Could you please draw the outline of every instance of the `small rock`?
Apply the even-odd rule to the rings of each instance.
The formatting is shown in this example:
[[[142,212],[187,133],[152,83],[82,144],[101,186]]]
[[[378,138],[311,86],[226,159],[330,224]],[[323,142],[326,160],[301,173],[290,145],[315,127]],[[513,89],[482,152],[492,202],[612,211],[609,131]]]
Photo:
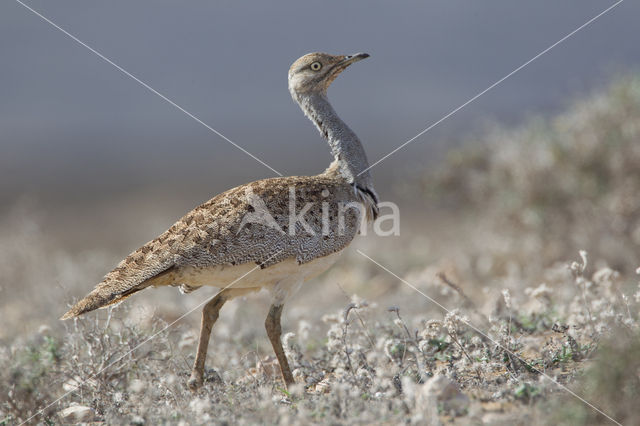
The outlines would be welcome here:
[[[124,394],[121,392],[115,392],[112,399],[115,406],[120,406],[125,400]]]
[[[39,334],[45,336],[50,336],[51,332],[51,328],[50,326],[46,324],[41,324],[38,330],[38,332]]]
[[[94,389],[98,386],[98,382],[94,379],[90,378],[84,380],[78,376],[73,377],[75,378],[70,379],[64,383],[63,383],[62,387],[64,391],[69,392],[75,391],[82,387],[89,387]]]
[[[175,384],[178,380],[178,378],[177,376],[173,374],[170,374],[165,376],[160,379],[163,384],[167,385],[171,385]]]
[[[139,393],[143,392],[146,386],[144,382],[141,380],[137,379],[133,379],[129,384],[129,391],[133,393]]]
[[[445,413],[455,416],[466,414],[470,404],[470,398],[459,390],[457,385],[445,376],[440,375],[432,378],[426,382],[416,397],[417,408],[429,413],[434,414],[438,413],[438,406]]]
[[[325,377],[319,382],[315,385],[315,393],[326,394],[330,393],[331,391],[331,384],[329,378]]]
[[[210,417],[207,412],[211,407],[211,403],[209,400],[202,398],[195,398],[189,403],[189,407],[199,418],[199,420],[206,422]]]
[[[131,418],[130,423],[132,425],[134,425],[141,426],[145,424],[145,422],[144,418],[138,415],[135,415]]]
[[[66,422],[87,422],[93,420],[95,416],[95,412],[92,408],[84,406],[71,406],[62,410],[58,413],[62,420]]]

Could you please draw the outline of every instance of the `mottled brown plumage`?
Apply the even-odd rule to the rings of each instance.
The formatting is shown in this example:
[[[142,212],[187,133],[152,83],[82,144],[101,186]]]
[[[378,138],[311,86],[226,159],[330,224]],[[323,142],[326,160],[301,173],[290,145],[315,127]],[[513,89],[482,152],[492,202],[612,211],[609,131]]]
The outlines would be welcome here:
[[[360,225],[358,210],[350,209],[345,211],[343,232],[339,231],[338,214],[339,203],[359,202],[358,198],[352,187],[339,178],[328,173],[309,177],[291,177],[264,179],[231,189],[202,204],[187,214],[161,235],[139,248],[128,256],[86,297],[73,306],[61,319],[67,319],[95,309],[113,304],[146,287],[160,285],[180,285],[198,287],[187,282],[172,281],[165,279],[157,279],[158,275],[170,271],[176,272],[185,267],[203,268],[216,265],[232,265],[250,263],[265,268],[276,264],[287,258],[293,258],[300,264],[340,251],[348,245],[356,234]],[[241,226],[243,218],[253,209],[246,195],[248,190],[262,200],[282,231],[266,226],[250,222]],[[310,234],[303,229],[297,229],[294,235],[290,234],[289,225],[290,189],[295,191],[295,205],[298,211],[307,203],[313,203],[305,218],[316,234]],[[326,236],[322,232],[322,202],[328,207],[329,232]],[[227,283],[210,283],[223,288]]]
[[[206,284],[224,289],[204,307],[199,347],[190,382],[192,389],[201,385],[210,331],[222,305],[233,297],[265,287],[273,293],[273,305],[266,323],[268,333],[280,362],[286,385],[293,381],[279,341],[281,307],[292,289],[323,271],[334,262],[337,254],[349,245],[359,230],[362,220],[372,221],[377,213],[377,197],[366,168],[366,157],[357,137],[337,116],[324,97],[329,84],[350,64],[369,55],[337,56],[315,53],[302,57],[293,64],[288,75],[291,94],[329,143],[336,160],[321,175],[272,178],[256,181],[228,190],[192,210],[162,234],[129,255],[84,298],[75,304],[61,319],[68,319],[92,310],[118,303],[135,293],[148,287],[163,286],[178,286],[187,293]]]

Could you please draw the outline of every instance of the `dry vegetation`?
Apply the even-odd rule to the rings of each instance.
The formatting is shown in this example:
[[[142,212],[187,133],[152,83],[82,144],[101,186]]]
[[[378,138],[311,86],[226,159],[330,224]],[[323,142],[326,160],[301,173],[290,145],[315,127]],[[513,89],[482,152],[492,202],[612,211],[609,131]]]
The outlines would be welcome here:
[[[451,154],[449,161],[420,181],[427,201],[449,217],[426,222],[435,228],[446,226],[452,241],[407,234],[398,246],[413,253],[402,261],[392,243],[363,246],[363,250],[451,311],[446,312],[355,252],[311,288],[305,288],[288,309],[283,338],[298,386],[283,390],[268,342],[262,336],[262,312],[256,321],[250,300],[225,309],[214,331],[208,364],[211,369],[203,389],[193,395],[185,385],[195,349],[197,318],[166,327],[194,304],[143,312],[132,304],[61,325],[54,321],[74,295],[79,296],[117,257],[111,253],[87,253],[74,257],[57,250],[35,219],[19,210],[2,222],[0,307],[10,326],[0,337],[0,424],[19,424],[46,407],[31,423],[95,421],[111,424],[177,424],[234,423],[300,424],[315,423],[602,424],[609,420],[558,386],[565,386],[623,424],[640,423],[636,406],[640,388],[640,289],[636,272],[640,250],[640,79],[627,78],[616,83],[605,93],[583,100],[554,122],[539,121],[514,131],[495,131]],[[59,283],[44,291],[42,283]]]

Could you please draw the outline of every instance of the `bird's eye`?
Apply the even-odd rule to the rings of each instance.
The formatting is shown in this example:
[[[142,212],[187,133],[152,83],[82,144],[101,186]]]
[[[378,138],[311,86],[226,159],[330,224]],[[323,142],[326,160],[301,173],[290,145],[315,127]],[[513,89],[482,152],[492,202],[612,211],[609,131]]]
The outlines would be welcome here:
[[[322,65],[321,63],[316,61],[317,62],[313,62],[310,66],[311,70],[315,71],[319,71],[322,67]]]

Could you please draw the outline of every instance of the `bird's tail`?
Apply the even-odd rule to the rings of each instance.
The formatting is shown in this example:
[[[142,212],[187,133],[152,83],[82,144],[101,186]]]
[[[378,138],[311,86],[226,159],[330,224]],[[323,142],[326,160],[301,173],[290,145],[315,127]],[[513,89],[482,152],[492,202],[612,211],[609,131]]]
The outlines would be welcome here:
[[[79,301],[68,311],[59,320],[65,320],[76,317],[90,311],[101,308],[105,308],[112,305],[118,304],[133,294],[144,289],[147,286],[136,288],[134,288],[118,294],[108,293],[98,286],[84,298]]]
[[[151,286],[172,284],[170,272],[173,266],[172,257],[161,247],[157,239],[148,243],[132,253],[126,258],[112,271],[107,274],[102,282],[97,285],[88,295],[79,301],[67,312],[62,316],[61,320],[72,318],[93,310],[117,304],[137,292]]]

